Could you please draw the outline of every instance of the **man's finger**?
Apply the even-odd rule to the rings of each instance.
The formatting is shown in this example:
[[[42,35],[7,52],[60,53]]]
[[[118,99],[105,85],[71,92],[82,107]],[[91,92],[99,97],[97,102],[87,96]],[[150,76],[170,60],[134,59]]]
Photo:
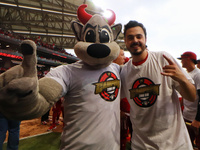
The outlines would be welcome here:
[[[24,75],[22,76],[27,77],[33,77],[37,76],[37,68],[36,66],[37,62],[36,53],[37,47],[35,43],[33,41],[29,40],[25,40],[21,43],[20,47],[21,45],[21,53],[22,53],[24,57],[23,56],[22,66],[24,70]]]
[[[165,55],[162,56],[167,60],[170,65],[173,65],[175,63]]]
[[[170,73],[165,72],[161,72],[161,75],[166,76],[172,76],[172,74]]]

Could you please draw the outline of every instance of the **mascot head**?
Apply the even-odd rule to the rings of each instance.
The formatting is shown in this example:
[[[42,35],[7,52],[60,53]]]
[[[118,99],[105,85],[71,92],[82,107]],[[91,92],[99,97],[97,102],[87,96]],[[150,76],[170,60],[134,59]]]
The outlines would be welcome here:
[[[100,15],[96,14],[92,16],[85,11],[85,8],[88,6],[84,4],[79,7],[77,12],[78,18],[79,19],[81,23],[74,21],[71,23],[72,29],[78,41],[74,48],[76,54],[78,58],[79,58],[85,63],[91,66],[98,68],[100,68],[108,66],[112,61],[118,57],[120,51],[120,47],[119,46],[115,41],[117,38],[121,30],[122,26],[121,24],[111,25],[114,23],[115,19],[115,14],[112,10],[112,17],[108,18],[105,18]]]

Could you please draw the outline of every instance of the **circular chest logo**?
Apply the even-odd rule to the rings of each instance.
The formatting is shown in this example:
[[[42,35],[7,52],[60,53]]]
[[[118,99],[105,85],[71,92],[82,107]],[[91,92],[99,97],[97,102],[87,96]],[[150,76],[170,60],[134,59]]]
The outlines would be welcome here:
[[[99,94],[104,100],[109,101],[114,101],[116,98],[119,92],[120,82],[118,78],[117,80],[117,76],[113,73],[108,71],[103,73],[102,73],[99,79],[98,83],[93,83],[95,86],[95,94]]]
[[[136,80],[133,84],[132,89],[128,90],[130,91],[131,100],[132,98],[136,104],[141,107],[149,107],[153,105],[156,102],[157,98],[158,94],[159,96],[159,88],[160,84],[155,85],[150,79],[146,78],[140,78]]]

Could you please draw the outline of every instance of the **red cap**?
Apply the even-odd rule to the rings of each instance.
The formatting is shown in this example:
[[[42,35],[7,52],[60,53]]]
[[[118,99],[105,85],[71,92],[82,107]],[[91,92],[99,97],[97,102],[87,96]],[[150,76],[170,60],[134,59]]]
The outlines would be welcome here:
[[[183,58],[189,58],[193,60],[196,65],[197,61],[197,55],[195,53],[188,51],[189,52],[184,52],[181,56],[180,58],[177,58],[181,60]]]

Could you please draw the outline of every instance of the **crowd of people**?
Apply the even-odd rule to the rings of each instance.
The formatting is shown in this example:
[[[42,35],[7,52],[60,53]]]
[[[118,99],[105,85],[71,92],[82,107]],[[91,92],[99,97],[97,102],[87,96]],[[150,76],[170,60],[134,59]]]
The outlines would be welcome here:
[[[199,99],[200,95],[200,62],[195,53],[189,51],[182,54],[180,58],[182,64],[182,68],[176,60],[168,52],[155,52],[148,50],[146,45],[147,37],[146,29],[143,24],[136,21],[129,21],[124,27],[124,39],[126,47],[132,56],[127,60],[122,49],[117,60],[112,61],[122,66],[120,75],[122,88],[121,89],[121,117],[126,118],[121,120],[121,135],[126,135],[121,137],[122,150],[126,149],[127,136],[131,136],[131,150],[137,150],[141,149],[143,150],[158,149],[165,150],[169,149],[180,150],[192,150],[195,148],[200,149],[200,135],[199,131],[200,123],[200,103]],[[54,113],[52,126],[48,129],[51,130],[56,127],[56,121],[63,110],[62,107],[62,99],[52,107]],[[9,130],[7,129],[1,128],[2,121],[0,121],[0,133],[1,143],[5,138],[5,133],[2,134],[2,129]],[[178,95],[181,95],[182,99],[183,109],[181,107]],[[20,121],[16,124],[19,128]],[[186,68],[187,72],[183,69]]]
[[[0,50],[1,56],[5,57],[2,59],[0,59],[0,72],[3,72],[9,68],[2,67],[5,62],[4,63],[4,58],[17,59],[21,61],[23,58],[22,59],[22,54],[18,52],[18,47],[14,45],[14,47],[11,43],[11,45],[6,44],[2,41],[0,41]],[[35,41],[38,45],[44,48],[51,49],[51,50],[60,52],[70,56],[74,56],[71,54],[66,52],[64,48],[57,48],[57,46],[55,44],[49,44],[42,42],[41,37],[37,37]],[[29,39],[19,34],[14,33],[11,31],[5,30],[1,28],[0,29],[0,35],[4,35],[7,38],[11,38],[16,41],[21,42],[24,40]],[[54,63],[57,65],[67,63],[62,61],[64,60],[59,60],[58,58],[50,57],[51,58],[46,58],[42,56],[37,55],[37,58],[40,63],[45,64],[50,64]],[[51,46],[53,45],[53,47]]]
[[[42,36],[37,36],[39,37],[35,37],[35,39],[30,39],[31,40],[35,41],[36,45],[39,46],[52,50],[60,52],[70,56],[75,56],[71,54],[70,53],[66,52],[64,48],[59,48],[55,43],[51,44],[47,43],[49,42],[44,42],[41,37]],[[0,28],[0,34],[4,35],[9,38],[13,38],[13,39],[22,41],[25,40],[29,39],[28,37],[27,39],[27,37],[20,34],[15,33],[11,31],[3,29],[4,28]]]

